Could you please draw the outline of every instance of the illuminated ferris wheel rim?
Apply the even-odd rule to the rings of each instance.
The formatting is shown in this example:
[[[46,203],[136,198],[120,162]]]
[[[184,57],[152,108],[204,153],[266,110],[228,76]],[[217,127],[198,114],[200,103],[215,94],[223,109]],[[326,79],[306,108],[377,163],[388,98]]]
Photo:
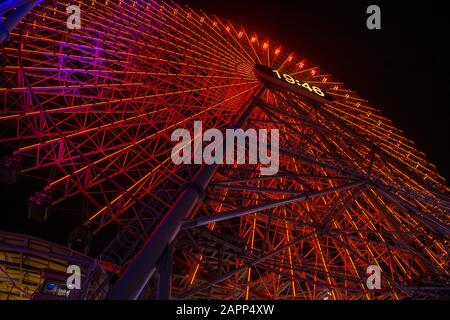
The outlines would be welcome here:
[[[272,291],[266,288],[267,296],[316,297],[322,294],[316,287],[334,290],[333,297],[356,291],[358,297],[367,295],[361,287],[361,255],[382,262],[386,270],[393,264],[398,268],[402,285],[398,286],[395,279],[386,278],[393,297],[408,293],[404,283],[430,268],[441,277],[445,276],[443,243],[433,237],[448,235],[448,200],[435,193],[435,189],[449,192],[442,179],[407,139],[363,99],[314,65],[265,37],[229,22],[174,3],[129,1],[126,6],[120,1],[82,2],[93,10],[83,10],[83,29],[68,32],[65,25],[67,17],[64,4],[45,1],[32,12],[1,51],[8,62],[1,69],[7,76],[0,93],[9,104],[1,107],[0,124],[11,128],[0,142],[15,145],[15,154],[26,158],[22,173],[36,176],[46,183],[41,201],[50,206],[70,203],[71,199],[86,200],[87,224],[93,224],[100,231],[114,221],[122,230],[102,253],[102,258],[123,267],[131,260],[136,239],[145,242],[157,223],[173,213],[178,195],[206,193],[196,214],[187,214],[181,226],[187,232],[200,224],[209,227],[198,231],[205,250],[214,251],[215,239],[224,231],[246,251],[243,257],[231,249],[228,268],[235,264],[244,277],[222,279],[225,284],[214,288],[218,297],[225,288],[233,288],[240,297],[249,298],[255,270],[263,270],[269,278],[274,265],[281,269]],[[290,141],[303,148],[284,150],[282,164],[289,174],[266,180],[254,175],[253,168],[221,167],[204,191],[190,181],[196,177],[190,169],[173,166],[170,160],[170,132],[181,127],[191,128],[193,120],[203,120],[207,127],[226,128],[256,103],[260,108],[248,119],[252,125],[283,126],[285,149]],[[191,256],[177,256],[177,266],[186,268],[176,277],[180,296],[200,294],[208,275],[206,265],[216,258],[194,250]],[[335,234],[328,234],[328,223],[313,236],[309,233],[316,223],[314,216],[333,223]],[[355,232],[353,250],[361,251],[354,255],[340,240],[347,231]],[[270,250],[269,259],[260,266],[247,260],[254,255]],[[405,247],[400,246],[398,224],[405,233],[412,232]],[[292,121],[301,121],[302,134],[291,127]],[[423,257],[411,257],[414,248],[429,259],[423,262]],[[266,72],[255,74],[255,65],[267,66]],[[334,212],[348,203],[345,215]],[[180,245],[190,245],[188,238],[181,238]],[[394,246],[393,250],[385,251],[384,244]],[[261,92],[261,77],[267,87]],[[375,237],[381,237],[381,242],[372,244]],[[265,233],[271,241],[263,243]],[[149,21],[144,30],[141,21]],[[296,202],[305,199],[305,207]]]

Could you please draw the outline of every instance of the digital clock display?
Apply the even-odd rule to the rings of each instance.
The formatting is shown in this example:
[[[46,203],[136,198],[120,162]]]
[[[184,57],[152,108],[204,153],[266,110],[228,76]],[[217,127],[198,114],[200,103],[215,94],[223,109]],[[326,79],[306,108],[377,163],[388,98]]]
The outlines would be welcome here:
[[[311,84],[306,81],[301,80],[290,75],[263,65],[257,64],[254,70],[256,76],[264,81],[269,82],[276,85],[287,89],[299,94],[304,97],[318,101],[324,103],[328,103],[332,101],[331,97],[324,92],[320,87]]]

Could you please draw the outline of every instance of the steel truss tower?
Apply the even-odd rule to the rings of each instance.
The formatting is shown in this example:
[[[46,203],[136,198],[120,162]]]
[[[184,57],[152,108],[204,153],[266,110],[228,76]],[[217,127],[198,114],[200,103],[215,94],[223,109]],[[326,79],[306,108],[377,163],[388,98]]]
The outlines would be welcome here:
[[[36,177],[43,183],[30,200],[31,215],[46,220],[48,215],[66,214],[64,208],[76,210],[94,236],[108,237],[109,243],[87,271],[82,292],[86,299],[118,298],[321,299],[362,299],[449,298],[448,251],[450,201],[444,179],[404,135],[374,107],[313,63],[263,36],[220,18],[167,1],[78,0],[82,13],[80,30],[67,30],[67,1],[44,1],[31,11],[1,47],[0,142],[12,151],[2,159],[3,181],[14,182],[17,175]],[[280,129],[280,170],[273,176],[260,175],[260,165],[175,165],[171,160],[171,133],[178,128],[192,129],[195,120],[201,120],[205,128]],[[372,265],[381,268],[382,288],[374,291],[367,288],[367,268]],[[268,66],[279,83],[258,77],[256,65]],[[101,268],[109,275],[100,286],[94,279]],[[317,95],[330,99],[312,99],[312,86]],[[296,85],[304,92],[289,89]]]

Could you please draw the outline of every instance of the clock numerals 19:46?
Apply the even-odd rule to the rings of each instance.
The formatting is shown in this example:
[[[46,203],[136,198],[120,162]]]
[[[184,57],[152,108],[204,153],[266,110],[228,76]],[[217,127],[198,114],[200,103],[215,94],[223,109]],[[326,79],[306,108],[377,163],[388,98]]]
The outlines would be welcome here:
[[[311,86],[306,82],[305,81],[302,85],[299,80],[294,79],[291,75],[285,74],[284,73],[282,78],[281,75],[278,70],[272,70],[277,76],[280,79],[283,79],[284,78],[285,81],[291,84],[296,84],[304,88],[309,90],[310,92],[314,92],[313,91],[318,95],[324,97],[325,95],[319,87],[315,86]]]

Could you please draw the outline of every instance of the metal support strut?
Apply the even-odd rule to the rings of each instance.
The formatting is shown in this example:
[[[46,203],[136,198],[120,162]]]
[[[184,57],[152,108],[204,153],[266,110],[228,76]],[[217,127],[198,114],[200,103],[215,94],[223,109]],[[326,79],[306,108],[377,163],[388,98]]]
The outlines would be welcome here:
[[[173,248],[170,243],[167,247],[160,260],[157,267],[158,271],[157,287],[156,300],[169,300],[171,299],[172,265]]]
[[[191,181],[182,192],[171,209],[162,219],[148,239],[141,250],[131,262],[129,266],[107,296],[106,299],[117,300],[125,299],[127,300],[138,299],[145,286],[155,272],[158,261],[166,249],[168,244],[172,242],[180,230],[182,221],[187,218],[197,205],[201,201],[205,190],[218,168],[217,164],[211,165],[203,165]],[[254,98],[261,96],[265,89],[264,85],[253,98],[251,98],[235,125],[240,126],[247,120],[257,103]]]

